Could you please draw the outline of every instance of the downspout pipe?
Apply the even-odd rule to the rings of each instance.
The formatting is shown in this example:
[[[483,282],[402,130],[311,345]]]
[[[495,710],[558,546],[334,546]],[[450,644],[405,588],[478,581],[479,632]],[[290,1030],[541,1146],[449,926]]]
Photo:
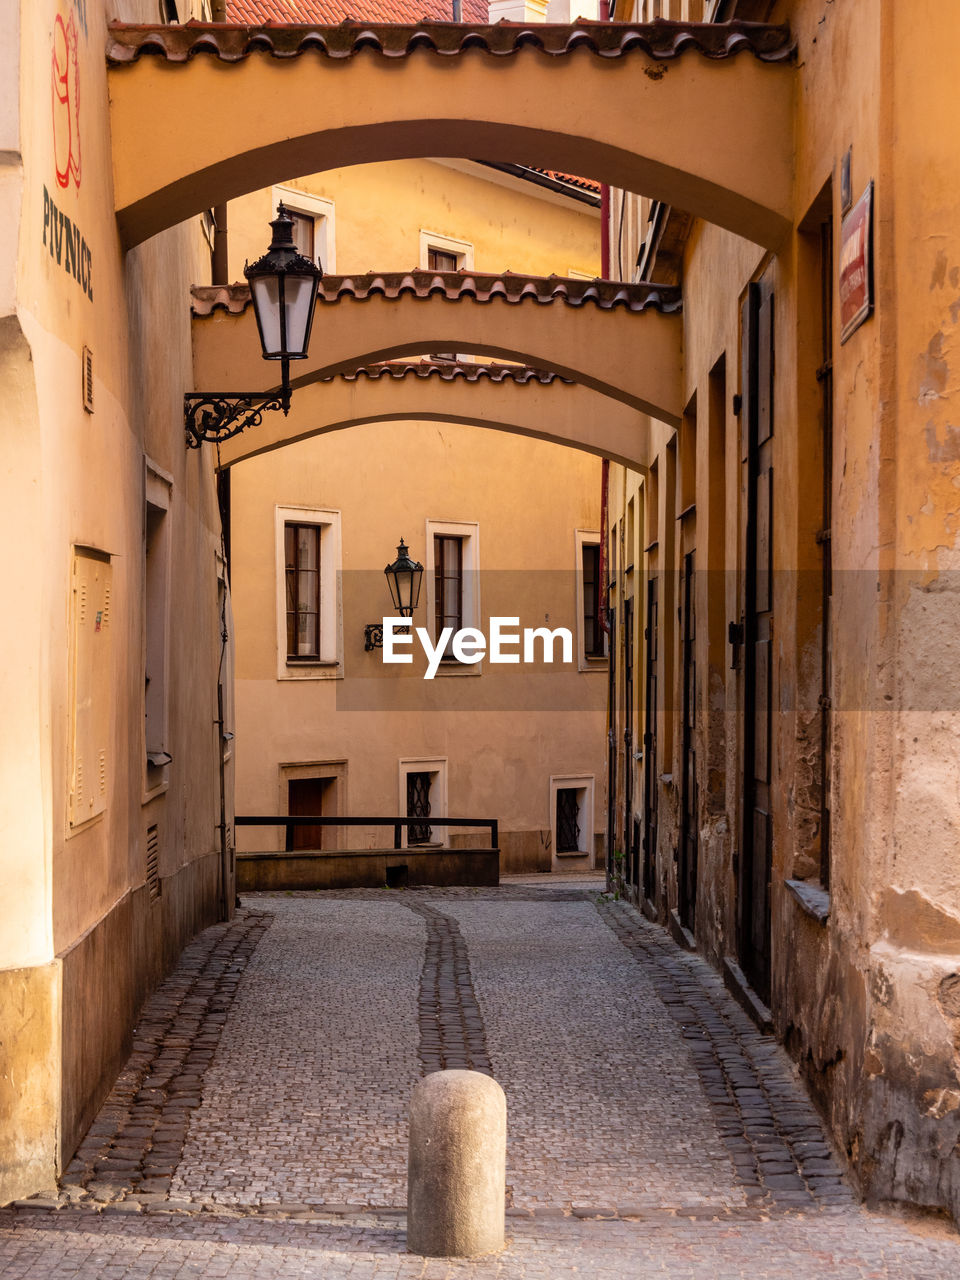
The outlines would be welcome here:
[[[213,207],[214,226],[211,276],[213,285],[229,285],[227,221],[227,204],[224,202]],[[213,0],[211,8],[213,21],[217,23],[227,23],[227,0]]]

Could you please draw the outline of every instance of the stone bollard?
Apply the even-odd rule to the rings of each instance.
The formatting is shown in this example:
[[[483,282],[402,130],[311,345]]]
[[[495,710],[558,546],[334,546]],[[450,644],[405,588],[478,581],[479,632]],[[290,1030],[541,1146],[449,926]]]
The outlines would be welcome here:
[[[429,1074],[415,1087],[410,1104],[407,1220],[407,1248],[410,1253],[434,1257],[470,1257],[504,1248],[505,1191],[506,1101],[502,1088],[488,1075],[468,1070],[444,1070]]]

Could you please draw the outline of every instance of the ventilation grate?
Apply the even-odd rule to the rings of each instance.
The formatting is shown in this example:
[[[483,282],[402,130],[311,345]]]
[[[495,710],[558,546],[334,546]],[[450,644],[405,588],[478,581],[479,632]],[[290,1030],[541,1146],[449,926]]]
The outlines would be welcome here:
[[[92,351],[84,345],[82,351],[82,366],[81,370],[82,380],[82,394],[83,408],[90,413],[94,413],[94,384]]]
[[[154,900],[160,897],[161,889],[161,883],[159,873],[159,840],[158,825],[154,824],[147,829],[146,879],[150,899]]]

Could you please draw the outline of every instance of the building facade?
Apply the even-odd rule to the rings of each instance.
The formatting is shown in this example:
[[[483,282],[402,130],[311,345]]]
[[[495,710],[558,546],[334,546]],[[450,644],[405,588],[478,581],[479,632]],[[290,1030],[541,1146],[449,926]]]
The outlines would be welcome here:
[[[424,380],[484,384],[506,376],[533,398],[542,384],[519,366],[479,364],[480,355],[427,349],[401,361],[343,375],[316,388],[317,400],[374,380],[398,387],[393,421],[361,420],[230,466],[230,563],[237,642],[237,813],[425,817],[403,837],[405,844],[470,847],[477,833],[427,822],[450,815],[498,820],[502,872],[588,868],[603,861],[606,674],[605,639],[596,622],[601,459],[568,447],[454,421],[404,418],[398,396]],[[464,161],[410,160],[315,174],[230,203],[231,278],[239,278],[278,202],[291,209],[304,252],[347,281],[369,269],[496,275],[506,270],[592,279],[599,273],[599,192],[595,185],[516,166],[494,168]],[[383,648],[368,648],[364,632],[392,612],[382,566],[394,559],[401,536],[424,569],[419,606],[412,619],[436,640],[442,626],[473,627],[489,638],[492,618],[515,619],[517,628],[567,629],[573,641],[568,655],[558,640],[554,661],[529,664],[457,661],[450,651],[430,678],[421,645],[410,645],[411,665],[385,664]],[[293,847],[372,848],[392,843],[392,829],[326,827],[292,833]],[[282,828],[239,828],[238,847],[245,851],[284,849]],[[325,315],[321,305],[312,343],[324,343]]]
[[[610,235],[614,265],[649,279],[682,283],[684,302],[684,406],[679,428],[642,470],[613,467],[608,498],[610,596],[617,680],[611,725],[617,748],[611,763],[611,874],[629,896],[723,971],[730,986],[791,1050],[865,1194],[959,1212],[960,1196],[960,860],[957,853],[956,505],[957,461],[953,449],[957,155],[944,110],[956,98],[948,60],[935,52],[956,35],[956,16],[942,6],[796,4],[715,4],[708,16],[788,22],[802,59],[795,103],[794,230],[773,253],[664,203],[615,194]],[[657,17],[643,4],[617,17]]]
[[[2,6],[0,50],[0,370],[5,444],[0,519],[7,544],[9,600],[2,612],[0,695],[4,721],[0,792],[0,1045],[0,1202],[53,1185],[125,1061],[138,1008],[193,934],[233,908],[232,873],[220,839],[221,788],[218,692],[225,585],[213,469],[209,459],[184,449],[182,395],[191,378],[189,286],[209,276],[209,252],[196,219],[124,255],[112,208],[113,176],[104,51],[107,17],[154,21],[157,5],[135,0],[105,7],[99,0],[44,0]]]

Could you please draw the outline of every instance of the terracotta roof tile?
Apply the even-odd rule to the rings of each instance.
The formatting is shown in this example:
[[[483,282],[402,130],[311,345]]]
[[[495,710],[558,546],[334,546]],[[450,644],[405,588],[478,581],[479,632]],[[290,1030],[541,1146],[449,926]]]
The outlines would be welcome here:
[[[498,300],[511,305],[526,302],[542,305],[558,302],[575,307],[591,304],[606,311],[621,308],[631,312],[654,310],[667,314],[679,311],[682,305],[681,289],[677,286],[634,284],[604,280],[580,280],[556,276],[540,277],[511,273],[492,275],[464,272],[415,272],[369,273],[362,275],[324,275],[317,300],[324,304],[335,303],[344,297],[362,301],[376,295],[391,300],[406,296],[425,298],[439,295],[452,302],[467,298],[483,304]],[[243,312],[250,301],[249,287],[243,283],[227,286],[196,286],[192,289],[193,311],[196,316],[206,316],[219,308],[235,314]]]
[[[545,386],[557,381],[573,386],[573,381],[552,371],[517,365],[455,363],[423,360],[414,362],[387,362],[367,365],[319,380],[329,382],[336,377],[353,382],[363,377],[373,381],[387,377],[397,380],[413,377],[424,379],[435,377],[444,382],[463,381],[471,383],[486,381],[498,384],[513,382],[522,385],[536,383]]]
[[[347,19],[378,23],[417,23],[425,20],[438,21],[450,20],[452,16],[452,0],[227,0],[227,22],[259,27],[266,23],[336,25]],[[463,21],[473,24],[483,24],[489,21],[487,0],[462,0]]]
[[[795,58],[796,46],[787,27],[736,21],[719,24],[658,21],[647,24],[579,22],[570,25],[499,22],[495,25],[473,25],[426,21],[413,24],[382,24],[345,21],[337,26],[303,24],[258,26],[188,23],[179,27],[109,23],[107,63],[117,66],[128,64],[146,53],[183,63],[202,52],[232,63],[258,52],[281,58],[293,58],[310,49],[335,59],[347,58],[364,49],[392,58],[403,58],[415,49],[426,49],[443,56],[455,56],[468,49],[479,49],[494,56],[510,56],[529,46],[551,56],[562,56],[582,47],[603,58],[620,58],[637,50],[657,60],[670,60],[692,51],[712,59],[723,59],[746,51],[764,62],[783,62]]]
[[[597,192],[601,190],[601,184],[596,180],[580,177],[552,169],[536,169],[540,172],[558,181],[565,182],[582,189]]]

